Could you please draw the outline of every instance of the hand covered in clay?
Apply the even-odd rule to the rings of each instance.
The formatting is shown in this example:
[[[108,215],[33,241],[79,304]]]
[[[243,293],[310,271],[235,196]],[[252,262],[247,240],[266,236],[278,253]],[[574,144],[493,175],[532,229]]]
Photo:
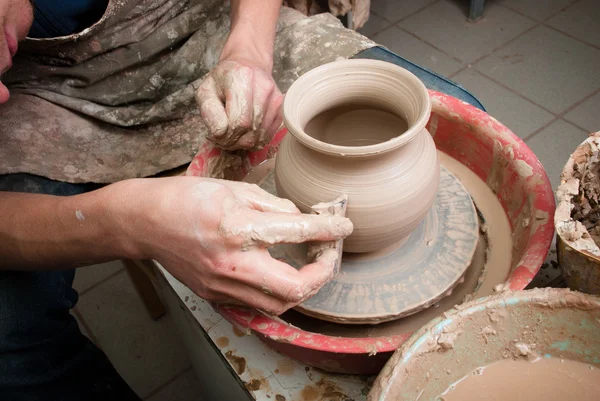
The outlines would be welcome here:
[[[326,241],[346,238],[353,230],[352,223],[345,217],[302,214],[290,201],[278,198],[251,184],[195,177],[169,178],[137,180],[129,190],[132,197],[144,194],[142,204],[136,206],[136,223],[129,236],[140,236],[142,257],[155,259],[172,274],[202,298],[215,302],[247,305],[268,313],[278,315],[309,298],[333,276],[337,253],[334,249],[328,249],[321,253],[315,261],[298,270],[270,256],[267,247],[277,243],[300,243],[308,241]]]
[[[228,150],[244,149],[253,150],[261,149],[268,144],[282,123],[281,110],[283,96],[277,87],[270,73],[270,68],[264,67],[259,63],[243,58],[232,58],[222,60],[205,78],[196,93],[196,99],[200,108],[201,116],[209,130],[209,139],[222,148]]]

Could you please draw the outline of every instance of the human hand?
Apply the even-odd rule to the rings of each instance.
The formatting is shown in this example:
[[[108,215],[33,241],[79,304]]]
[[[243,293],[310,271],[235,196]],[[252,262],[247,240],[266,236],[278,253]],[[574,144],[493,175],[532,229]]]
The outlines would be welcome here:
[[[228,150],[244,149],[257,150],[268,144],[282,123],[281,110],[283,96],[277,87],[270,73],[270,69],[248,58],[232,58],[223,59],[206,77],[196,92],[196,99],[200,108],[201,116],[209,131],[209,139],[222,148]]]
[[[138,257],[157,260],[161,265],[199,296],[213,302],[247,305],[268,313],[278,315],[309,298],[332,278],[338,255],[334,249],[325,250],[316,261],[298,270],[287,264],[272,258],[266,247],[279,243],[298,243],[310,241],[328,241],[344,238],[353,232],[352,223],[345,217],[300,214],[299,210],[289,201],[272,196],[255,185],[245,183],[194,177],[175,177],[171,178],[135,180],[114,185],[127,185],[126,192],[133,219],[123,223],[121,229],[127,231],[127,237],[136,239],[135,247]]]

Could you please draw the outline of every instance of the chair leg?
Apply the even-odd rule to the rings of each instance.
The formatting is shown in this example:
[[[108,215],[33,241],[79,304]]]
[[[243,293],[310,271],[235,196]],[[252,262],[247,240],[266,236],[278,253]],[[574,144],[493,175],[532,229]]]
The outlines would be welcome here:
[[[166,310],[153,284],[151,278],[154,274],[152,266],[141,261],[127,260],[122,260],[125,266],[128,274],[135,288],[151,318],[155,320],[165,314]]]
[[[475,22],[480,19],[483,15],[484,7],[484,0],[470,0],[470,4],[469,21],[474,22]]]

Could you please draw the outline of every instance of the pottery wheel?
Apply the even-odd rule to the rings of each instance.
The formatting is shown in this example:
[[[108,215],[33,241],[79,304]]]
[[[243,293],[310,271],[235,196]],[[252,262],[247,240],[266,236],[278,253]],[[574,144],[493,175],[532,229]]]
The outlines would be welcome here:
[[[375,324],[397,319],[413,314],[434,304],[445,296],[461,281],[471,261],[478,242],[479,224],[476,210],[468,192],[457,178],[442,166],[439,190],[433,206],[421,224],[402,243],[373,253],[361,254],[344,253],[339,274],[315,295],[296,308],[300,312],[319,319],[338,323],[355,324]],[[298,269],[306,264],[307,245],[278,245],[269,250],[272,256],[285,261]],[[268,161],[249,174],[245,181],[254,182],[270,193],[275,194],[273,161]]]

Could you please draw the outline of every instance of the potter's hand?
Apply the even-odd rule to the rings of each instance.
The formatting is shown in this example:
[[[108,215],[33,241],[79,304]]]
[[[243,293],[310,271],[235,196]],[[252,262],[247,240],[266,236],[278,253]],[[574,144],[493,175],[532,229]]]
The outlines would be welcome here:
[[[239,58],[223,59],[206,77],[200,86],[196,94],[196,99],[200,108],[201,116],[209,131],[209,139],[222,148],[227,150],[244,149],[257,150],[268,144],[281,124],[282,119],[280,110],[283,97],[276,85],[270,73],[270,69],[249,59]]]
[[[335,250],[326,250],[317,261],[298,270],[270,256],[266,247],[276,243],[299,243],[307,241],[325,241],[343,238],[349,235],[353,228],[352,223],[344,217],[301,214],[291,202],[272,196],[255,185],[196,177],[178,177],[174,178],[137,180],[130,184],[131,197],[137,197],[135,223],[131,228],[131,235],[140,237],[143,257],[155,259],[171,273],[202,298],[216,302],[248,305],[271,314],[280,314],[310,297],[333,276],[337,254]]]

